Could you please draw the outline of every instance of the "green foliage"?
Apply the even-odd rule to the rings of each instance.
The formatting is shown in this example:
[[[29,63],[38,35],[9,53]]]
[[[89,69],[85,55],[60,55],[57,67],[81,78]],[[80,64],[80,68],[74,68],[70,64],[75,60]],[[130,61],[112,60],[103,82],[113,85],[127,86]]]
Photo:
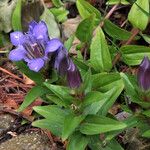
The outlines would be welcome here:
[[[41,115],[47,119],[38,120],[32,123],[32,125],[38,127],[46,129],[48,129],[54,134],[58,136],[61,136],[64,122],[65,117],[67,116],[69,112],[68,112],[65,110],[64,110],[57,106],[53,105],[48,105],[50,106],[38,106],[34,107],[34,110]]]
[[[45,7],[44,11],[40,18],[42,20],[46,22],[48,29],[49,36],[53,38],[59,38],[60,37],[60,33],[59,28],[57,24],[53,14],[52,14],[50,10]]]
[[[67,146],[67,150],[78,150],[76,149],[80,150],[84,150],[86,147],[88,143],[88,138],[85,136],[79,133],[77,133],[73,134],[69,139],[69,142]]]
[[[78,126],[85,117],[86,116],[79,115],[81,116],[75,116],[71,114],[71,115],[66,116],[65,121],[64,119],[64,124],[62,134],[62,140],[66,140],[73,132]]]
[[[61,7],[63,4],[61,0],[52,0],[52,3],[57,7]]]
[[[128,65],[133,65],[131,66],[139,65],[141,62],[144,56],[146,56],[150,57],[150,48],[145,46],[131,45],[126,45],[128,46],[124,46],[120,48],[120,50],[122,54],[122,58],[124,62]]]
[[[104,30],[107,34],[115,39],[120,40],[128,40],[131,36],[132,35],[131,32],[125,31],[127,30],[122,29],[116,25],[111,22],[112,21],[106,20],[105,19]],[[137,39],[138,39],[138,37],[134,38]]]
[[[77,0],[76,4],[81,17],[84,19],[90,16],[92,15],[90,14],[95,14],[95,24],[98,25],[101,19],[101,15],[99,11],[94,7],[84,0]]]
[[[91,135],[103,133],[117,130],[124,129],[126,126],[127,125],[123,123],[107,117],[94,115],[92,115],[88,116],[85,120],[86,121],[82,123],[80,127],[81,134],[82,133],[87,135]]]
[[[79,40],[83,42],[90,42],[90,39],[91,41],[94,25],[94,20],[95,16],[93,15],[83,20],[78,26],[76,31],[76,35]]]
[[[149,0],[143,0],[145,1],[141,0],[137,0],[133,5],[131,8],[130,13],[129,11],[128,18],[130,22],[131,22],[134,27],[138,28],[143,31],[144,30],[145,30],[149,20],[149,16],[146,16],[148,15],[144,13],[138,6],[139,6],[144,10],[149,13]]]
[[[72,46],[75,36],[74,34],[70,36],[71,37],[67,39],[69,40],[66,40],[64,44],[65,48],[69,51]]]
[[[109,70],[111,69],[112,65],[111,57],[110,54],[107,43],[105,39],[105,36],[101,28],[98,27],[96,30],[96,33],[92,40],[90,48],[91,49],[90,54],[90,63],[93,68],[98,72],[110,71]]]
[[[109,5],[114,5],[120,3],[124,5],[126,5],[131,4],[126,0],[108,0],[106,4]]]
[[[19,62],[15,62],[15,63],[22,73],[23,73],[38,84],[40,84],[41,85],[44,81],[44,77],[41,73],[37,73],[33,71],[29,70],[29,69],[24,62],[20,61]]]
[[[21,14],[22,0],[18,0],[17,3],[17,4],[12,16],[12,24],[13,30],[16,30],[14,31],[18,30],[22,30],[21,19]]]
[[[49,73],[45,72],[37,73],[29,70],[25,63],[21,62],[16,62],[17,68],[37,84],[28,93],[19,109],[19,112],[23,110],[39,97],[45,102],[43,106],[37,106],[32,109],[37,113],[36,118],[32,125],[43,129],[47,129],[55,135],[59,137],[64,141],[67,140],[68,142],[66,149],[69,150],[84,150],[89,148],[92,150],[123,150],[123,149],[116,139],[120,134],[124,136],[127,130],[134,127],[140,130],[139,136],[150,138],[150,133],[148,122],[150,118],[150,111],[149,92],[144,92],[139,88],[137,75],[133,66],[137,68],[143,59],[144,55],[150,57],[150,48],[141,44],[141,36],[149,45],[150,41],[148,32],[145,32],[149,19],[149,1],[138,0],[134,2],[134,0],[109,0],[105,3],[108,5],[112,5],[120,3],[125,5],[132,4],[130,12],[127,14],[129,22],[122,28],[120,26],[124,20],[115,20],[117,15],[114,12],[112,18],[106,19],[108,17],[106,13],[95,8],[93,3],[90,4],[87,0],[77,0],[76,4],[78,12],[81,18],[80,23],[74,26],[76,30],[67,40],[63,35],[61,24],[68,19],[70,10],[68,10],[63,6],[66,6],[65,1],[57,0],[52,0],[54,7],[49,9],[44,6],[44,11],[40,19],[46,22],[50,38],[60,38],[62,35],[62,40],[69,54],[68,55],[74,62],[81,73],[82,83],[79,88],[72,89],[66,86],[66,76],[60,76],[54,70],[47,68]],[[21,30],[21,15],[21,1],[18,1],[17,5],[12,17],[13,30]],[[121,118],[119,112],[113,112],[114,103],[115,104],[119,105],[119,110],[123,113],[127,114],[127,118]],[[49,58],[49,67],[54,65],[53,58],[50,53]],[[134,28],[139,28],[139,35],[134,35],[134,33],[130,32]],[[0,36],[0,44],[3,45],[3,40]],[[131,45],[132,41],[134,41],[136,45]],[[72,26],[67,26],[72,31]],[[104,139],[99,137],[104,134]],[[125,43],[129,43],[129,45],[125,45]],[[44,75],[41,73],[47,73]]]
[[[63,21],[67,20],[67,16],[69,13],[65,8],[61,7],[59,8],[51,8],[50,10],[56,18],[57,21],[60,22],[65,22]]]
[[[19,111],[22,111],[23,110],[28,106],[37,98],[49,92],[47,89],[41,86],[36,86],[32,88],[28,93],[25,98],[23,102],[19,108]]]

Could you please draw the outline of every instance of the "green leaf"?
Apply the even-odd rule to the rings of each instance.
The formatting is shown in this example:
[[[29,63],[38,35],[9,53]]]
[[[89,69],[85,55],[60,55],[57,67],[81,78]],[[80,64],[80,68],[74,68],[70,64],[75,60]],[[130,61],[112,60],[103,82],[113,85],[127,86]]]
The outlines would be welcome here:
[[[71,35],[69,39],[64,42],[64,44],[65,48],[69,51],[72,46],[75,36],[74,34],[72,35]]]
[[[108,113],[109,108],[110,109],[117,99],[117,98],[120,94],[122,92],[123,88],[122,81],[121,84],[114,85],[114,87],[107,92],[99,94],[101,93],[95,93],[95,96],[97,97],[93,98],[92,97],[91,95],[91,99],[86,100],[85,98],[85,100],[87,104],[89,103],[89,105],[82,106],[82,107],[84,106],[85,108],[83,112],[85,115],[90,114],[97,114],[97,113],[101,115],[105,115],[104,116]],[[93,99],[93,103],[92,101]]]
[[[77,28],[76,32],[76,36],[79,40],[83,42],[88,42],[86,43],[90,42],[90,39],[91,41],[94,25],[94,21],[95,15],[93,15],[89,16],[89,17],[85,19],[81,22],[80,23]]]
[[[88,143],[88,138],[80,133],[74,133],[70,138],[68,143],[67,146],[67,150],[85,150],[86,147]]]
[[[10,4],[8,0],[0,0],[0,32],[3,31],[1,32],[5,31],[3,32],[8,33],[12,30],[12,15],[16,6],[17,2],[16,0],[13,0]]]
[[[137,84],[137,80],[136,82],[135,77],[130,75],[130,76],[123,73],[120,73],[123,79],[125,87],[125,90],[128,97],[130,97],[130,99],[131,101],[140,105],[145,108],[146,108],[150,107],[150,103],[148,102],[144,102],[146,101],[142,100],[142,98],[139,92],[139,88]]]
[[[105,146],[105,140],[104,143],[101,141],[98,135],[95,136],[90,136],[89,144],[88,145],[91,149],[92,150],[124,150],[118,142],[114,139],[110,140],[112,141],[107,141],[107,143]]]
[[[100,73],[92,75],[92,86],[95,91],[95,89],[102,92],[106,92],[110,90],[116,85],[121,83],[122,81],[121,77],[119,73]]]
[[[94,115],[90,115],[92,116],[88,116],[85,120],[85,122],[81,124],[80,129],[81,133],[88,135],[92,135],[97,134],[108,132],[122,129],[126,128],[126,124],[123,123],[107,117]]]
[[[141,34],[143,33],[140,34],[145,41],[149,44],[150,44],[150,36],[145,34]]]
[[[73,98],[70,94],[70,89],[66,87],[57,85],[53,85],[46,82],[44,82],[44,85],[49,89],[57,96],[61,99],[66,101],[70,102],[74,99]]]
[[[17,3],[17,4],[12,16],[12,24],[13,30],[18,31],[16,30],[21,31],[22,30],[21,19],[21,14],[22,0],[18,0]]]
[[[109,5],[114,5],[120,3],[124,5],[126,5],[130,4],[128,1],[124,0],[108,0],[106,4]]]
[[[142,8],[136,3],[135,3],[143,13],[147,15],[149,17],[150,17],[150,13],[146,11]]]
[[[51,8],[50,10],[56,18],[57,21],[60,22],[65,22],[63,21],[67,20],[67,16],[69,13],[69,11],[62,7],[58,8]]]
[[[62,134],[62,140],[65,141],[75,130],[79,125],[81,122],[85,117],[86,116],[79,115],[81,116],[76,116],[71,114],[67,116],[66,117],[64,121],[64,124]]]
[[[150,57],[150,48],[145,46],[131,45],[127,45],[122,47],[121,46],[120,50],[122,54],[122,60],[128,65],[134,66],[135,65],[139,65],[143,59],[145,55],[146,56]]]
[[[62,132],[63,125],[65,117],[68,115],[68,112],[63,109],[62,109],[57,106],[53,105],[48,105],[50,106],[37,106],[33,108],[35,111],[47,119],[41,120],[39,120],[32,123],[32,125],[37,127],[49,129],[51,132],[57,136],[61,136]]]
[[[106,20],[105,19],[104,28],[104,29],[107,34],[115,39],[120,40],[127,40],[131,37],[132,33],[120,28],[121,27],[119,27],[111,22],[112,21]],[[138,39],[139,38],[137,35],[135,39]]]
[[[137,83],[134,76],[130,76],[126,74],[122,73],[120,73],[121,76],[124,82],[125,88],[126,91],[128,95],[132,97],[132,99],[139,100],[140,99],[138,93],[137,89],[138,87]]]
[[[60,124],[58,124],[63,122],[56,122],[58,123],[54,122],[52,121],[54,120],[42,119],[40,120],[35,121],[32,123],[32,127],[33,126],[43,129],[47,129],[55,135],[57,136],[61,136],[62,129],[60,128],[62,128]]]
[[[68,104],[70,104],[66,102],[68,101],[65,101],[54,95],[48,95],[46,96],[49,101],[54,103],[58,105],[58,106],[62,106],[67,107]]]
[[[96,35],[93,37],[90,48],[91,49],[90,54],[90,61],[91,65],[97,72],[101,72],[108,71],[111,69],[112,65],[111,57],[108,47],[105,37],[105,36],[101,28],[99,26],[96,30]]]
[[[124,120],[123,119],[123,124],[124,122],[127,126],[126,129],[134,128],[135,127],[139,126],[140,122],[142,124],[141,120],[136,116],[132,115],[130,116]],[[106,142],[108,139],[108,141],[111,140],[121,133],[122,133],[124,129],[122,129],[120,130],[114,131],[106,133],[105,132],[106,140],[105,138]]]
[[[44,81],[44,78],[42,74],[38,72],[39,73],[30,70],[27,66],[23,61],[19,61],[14,63],[18,66],[16,67],[19,67],[19,70],[32,80],[36,82],[36,83],[41,85]]]
[[[36,86],[34,87],[29,91],[25,97],[24,101],[23,102],[19,108],[18,112],[19,111],[22,111],[27,107],[33,102],[35,102],[33,101],[37,99],[35,98],[37,98],[51,91],[49,91],[49,90],[41,86]]]
[[[131,9],[128,15],[128,18],[131,23],[134,27],[138,28],[143,31],[144,30],[145,30],[149,21],[149,17],[137,6],[139,6],[144,10],[149,13],[149,0],[143,0],[145,1],[141,0],[137,0],[133,5],[131,8]]]
[[[59,38],[60,36],[60,31],[55,19],[53,15],[50,10],[45,7],[44,11],[40,18],[42,20],[47,24],[48,29],[49,37],[54,38]]]
[[[93,91],[87,94],[87,95],[83,101],[83,103],[81,106],[82,110],[84,107],[84,114],[95,114],[97,113],[102,115],[106,115],[108,112],[108,111],[112,106],[122,91],[124,87],[123,81],[118,73],[106,74],[108,73],[101,73],[92,76],[93,81],[92,86],[93,84],[93,89],[96,90],[94,89],[98,90],[98,91]],[[104,80],[101,80],[102,79]]]
[[[144,137],[150,138],[150,130],[148,130],[141,135]]]
[[[95,19],[95,23],[94,24],[98,25],[101,19],[101,15],[99,11],[94,7],[90,4],[84,0],[77,0],[76,2],[77,8],[81,17],[84,19],[90,16],[94,13],[96,17]]]
[[[61,0],[52,0],[52,4],[53,3],[55,7],[61,7],[63,4]]]
[[[147,115],[145,116],[150,117],[150,110],[145,110],[147,111],[143,111],[142,114]]]
[[[83,87],[82,88],[85,94],[86,94],[90,92],[92,88],[92,79],[91,78],[92,76],[90,68],[89,71],[85,74],[84,78]]]
[[[87,93],[83,101],[81,106],[84,107],[85,107],[94,103],[95,102],[99,101],[104,99],[104,94],[100,92],[96,91],[92,91],[88,93]]]

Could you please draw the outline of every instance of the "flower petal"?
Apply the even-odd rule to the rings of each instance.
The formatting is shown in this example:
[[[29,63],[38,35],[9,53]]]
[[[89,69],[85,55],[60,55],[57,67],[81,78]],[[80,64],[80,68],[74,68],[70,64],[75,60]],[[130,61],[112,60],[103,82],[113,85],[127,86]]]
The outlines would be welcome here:
[[[48,30],[45,22],[43,21],[40,22],[36,25],[34,26],[33,31],[33,35],[38,39],[43,39],[47,41],[48,39]]]
[[[28,62],[28,67],[31,68],[29,69],[34,71],[37,72],[44,66],[44,60],[41,58],[36,58],[38,59],[33,59]]]
[[[54,52],[58,50],[59,48],[63,46],[62,42],[58,39],[55,38],[47,42],[46,51],[45,49],[46,53],[47,54],[50,52]]]
[[[144,57],[143,61],[142,61],[140,66],[139,67],[138,74],[137,72],[138,83],[141,88],[141,89],[146,91],[146,90],[150,89],[150,62],[148,57]]]
[[[11,51],[10,51],[9,55],[9,59],[13,61],[19,61],[23,59],[24,59],[25,55],[26,55],[26,51],[23,46],[18,46],[17,48]]]
[[[69,62],[68,64],[69,61],[67,51],[66,53],[65,49],[60,49],[56,57],[55,58],[54,68],[58,71],[60,75],[65,75],[69,66]]]
[[[34,26],[35,27],[38,23],[37,22],[33,20],[33,22],[32,20],[29,24],[29,32],[32,33],[33,33]]]
[[[67,79],[69,87],[73,88],[77,88],[81,85],[82,81],[81,76],[79,71],[75,65],[72,61],[70,58],[70,60],[69,67],[67,71]]]
[[[24,40],[24,36],[22,32],[18,31],[16,31],[11,33],[10,32],[10,37],[11,43],[15,46],[21,45],[22,44]]]

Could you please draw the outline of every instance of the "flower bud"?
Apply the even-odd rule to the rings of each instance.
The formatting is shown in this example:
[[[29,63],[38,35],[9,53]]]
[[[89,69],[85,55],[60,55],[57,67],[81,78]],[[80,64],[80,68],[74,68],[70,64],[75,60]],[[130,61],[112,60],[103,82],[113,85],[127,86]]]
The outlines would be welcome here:
[[[146,56],[145,56],[140,65],[138,71],[137,75],[138,83],[139,85],[142,90],[142,91],[146,91],[150,89],[150,61],[148,57]]]

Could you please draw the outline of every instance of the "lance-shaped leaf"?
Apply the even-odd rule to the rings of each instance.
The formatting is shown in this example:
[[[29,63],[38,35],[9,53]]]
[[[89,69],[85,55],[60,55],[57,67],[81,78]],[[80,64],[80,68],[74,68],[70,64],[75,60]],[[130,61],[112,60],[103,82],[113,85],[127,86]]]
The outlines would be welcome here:
[[[34,83],[41,85],[44,81],[44,77],[41,73],[37,72],[35,72],[29,69],[26,64],[22,61],[17,61],[19,62],[15,62],[15,63],[21,72],[23,73],[32,80],[36,82]]]
[[[22,30],[21,19],[21,12],[22,2],[23,1],[19,0],[17,2],[17,4],[12,16],[12,24],[13,30]]]
[[[105,36],[101,28],[99,26],[96,30],[96,33],[92,40],[90,48],[91,49],[90,54],[90,61],[91,65],[97,72],[101,72],[108,71],[111,69],[112,65],[111,57],[108,47],[105,37]]]
[[[54,134],[58,136],[61,136],[62,132],[63,125],[64,121],[66,115],[68,115],[68,111],[65,110],[60,108],[60,107],[54,105],[48,106],[37,106],[33,108],[35,111],[41,115],[47,119],[45,119],[39,120],[32,123],[32,125],[38,127],[46,129],[48,129]]]
[[[96,21],[94,21],[96,25],[98,25],[101,19],[101,16],[100,11],[99,11],[89,3],[87,1],[83,0],[77,0],[76,4],[77,6],[77,8],[79,12],[81,17],[84,19],[90,16],[94,13],[96,15],[95,20]]]
[[[51,93],[50,92],[47,88],[46,90],[46,87],[38,86],[36,86],[32,88],[25,97],[24,101],[23,102],[19,108],[19,111],[22,111],[23,110],[33,102],[35,101],[33,100],[37,100],[35,99],[47,93]]]
[[[45,7],[44,11],[40,18],[42,20],[45,22],[46,22],[48,29],[49,36],[52,38],[59,38],[60,36],[60,31],[55,19],[53,15],[50,10]]]
[[[147,25],[149,20],[149,15],[148,17],[146,13],[143,12],[145,11],[149,13],[149,0],[137,0],[133,5],[131,8],[131,9],[128,15],[128,18],[131,23],[134,27],[138,28],[143,31],[143,29],[144,31]],[[139,7],[140,5],[141,9]],[[143,9],[144,11],[141,10]]]
[[[91,16],[83,20],[78,26],[76,31],[76,35],[79,40],[83,42],[90,42],[90,39],[91,41],[94,25],[94,21],[95,15],[91,15]]]
[[[88,143],[88,138],[80,133],[77,132],[73,134],[69,139],[67,146],[67,150],[85,150],[86,147]]]
[[[61,99],[69,102],[74,98],[70,95],[70,89],[66,87],[63,86],[53,85],[46,82],[43,84],[49,89],[57,96]]]
[[[120,50],[122,54],[122,60],[128,65],[133,65],[131,66],[138,65],[139,65],[144,57],[145,56],[146,56],[150,57],[150,48],[145,46],[131,45],[126,45],[128,46],[124,46],[120,48]]]
[[[127,40],[131,37],[132,33],[126,30],[119,27],[110,21],[109,20],[105,20],[104,27],[104,29],[107,34],[115,39],[122,40]],[[140,37],[136,36],[135,39],[138,39]]]
[[[108,132],[122,129],[126,128],[126,124],[121,122],[107,117],[94,115],[92,115],[88,116],[85,120],[85,122],[81,124],[80,129],[81,133],[85,134],[90,135],[98,134]]]
[[[67,139],[75,130],[79,125],[81,122],[85,117],[86,116],[79,115],[81,116],[76,116],[72,114],[71,114],[67,116],[66,117],[64,121],[64,124],[62,134],[62,139],[63,141]]]

